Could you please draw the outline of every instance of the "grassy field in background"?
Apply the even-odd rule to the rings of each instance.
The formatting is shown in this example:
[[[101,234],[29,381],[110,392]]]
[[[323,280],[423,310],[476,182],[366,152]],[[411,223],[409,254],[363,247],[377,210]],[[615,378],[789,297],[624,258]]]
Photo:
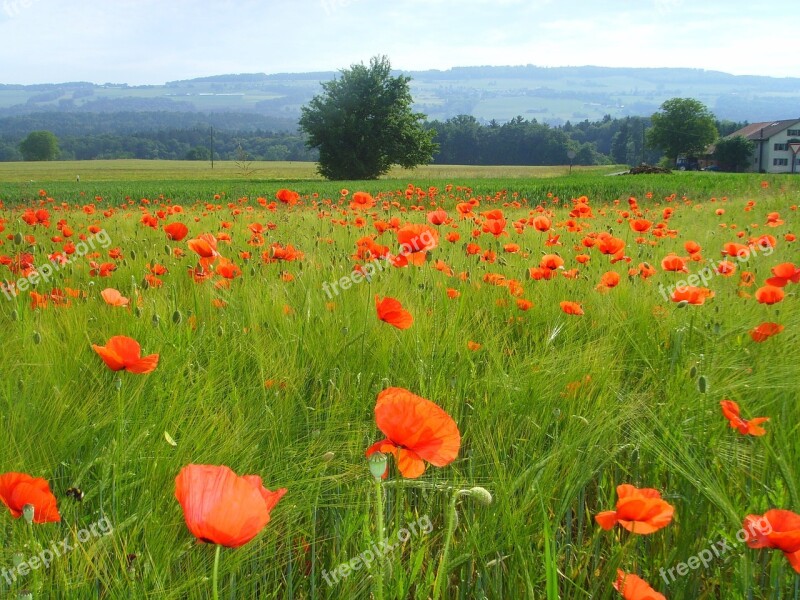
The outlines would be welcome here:
[[[324,180],[316,172],[316,163],[304,162],[255,161],[248,163],[246,168],[234,161],[215,161],[213,169],[208,161],[162,161],[129,159],[122,160],[28,162],[0,162],[0,183],[27,183],[31,181],[44,183],[73,182],[79,175],[83,183],[127,180],[222,180],[229,179],[252,180]],[[397,167],[384,179],[406,179],[413,180],[450,178],[462,180],[472,178],[546,178],[562,176],[568,173],[569,166],[528,167],[524,166],[472,166],[427,165],[411,170]],[[601,174],[619,171],[625,167],[606,166],[580,167],[574,166],[572,172]]]
[[[187,463],[226,464],[239,474],[259,474],[269,489],[288,488],[263,533],[239,550],[223,550],[220,565],[221,598],[374,598],[377,571],[361,569],[330,585],[324,576],[369,548],[376,539],[374,485],[363,452],[381,438],[373,413],[377,393],[390,386],[404,387],[440,405],[457,423],[463,440],[457,460],[411,481],[400,478],[394,465],[383,487],[387,536],[428,517],[432,528],[400,544],[387,558],[384,599],[429,599],[448,534],[447,510],[453,490],[484,486],[494,497],[490,506],[462,496],[444,575],[446,599],[611,599],[618,568],[638,574],[669,599],[800,599],[800,578],[779,551],[749,549],[735,538],[745,516],[776,508],[800,512],[800,366],[800,284],[788,283],[784,300],[769,307],[753,297],[777,264],[798,260],[800,178],[710,173],[608,177],[581,169],[494,167],[428,167],[369,182],[324,182],[304,163],[255,164],[256,174],[241,178],[232,165],[138,161],[0,164],[2,242],[0,278],[14,282],[21,252],[41,266],[65,244],[55,226],[61,219],[79,235],[101,227],[110,241],[93,256],[79,256],[35,288],[48,299],[36,308],[29,293],[1,297],[0,472],[22,471],[48,480],[60,504],[61,523],[29,526],[0,506],[0,571],[106,516],[114,529],[9,585],[0,574],[2,596],[30,590],[35,598],[210,598],[214,548],[191,537],[174,496],[175,476]],[[439,243],[422,266],[393,267],[383,262],[370,279],[328,295],[329,285],[353,273],[358,241],[367,236],[396,252],[395,231],[378,232],[374,222],[425,223],[427,213],[441,206],[452,220],[438,227]],[[754,241],[765,233],[775,237],[775,248],[755,251],[729,276],[711,274],[706,283],[715,295],[700,306],[673,303],[665,290],[689,275],[662,269],[662,258],[673,252],[688,259],[687,240],[703,248],[687,268],[693,275],[718,263],[725,243]],[[676,510],[673,523],[647,537],[598,527],[593,515],[614,508],[622,483],[657,489]],[[148,375],[111,372],[90,348],[118,334],[133,337],[161,360]],[[206,232],[219,237],[219,252],[239,267],[240,275],[196,282],[187,273],[198,261],[186,242]],[[737,400],[745,418],[769,416],[765,437],[742,436],[723,419],[719,401]],[[376,318],[375,295],[396,297],[415,318],[410,329],[398,330]],[[722,540],[731,550],[671,581],[661,575]],[[605,232],[625,242],[619,261],[584,242]],[[529,277],[546,253],[565,260],[549,280]],[[762,322],[779,322],[784,331],[758,344],[748,333]],[[99,293],[110,286],[132,300],[133,308],[107,306]],[[632,231],[630,197],[654,227],[644,234]],[[503,235],[485,233],[486,212],[497,209],[506,218]],[[167,239],[162,226],[177,220],[189,226],[189,236],[179,243]],[[28,224],[21,218],[26,207],[48,209],[50,226]],[[274,260],[273,244],[292,245],[304,254],[298,261]],[[377,205],[364,211],[350,207],[354,191],[369,191]],[[298,191],[299,203],[292,207],[275,200],[280,187]],[[107,278],[91,274],[91,261],[115,263]],[[603,290],[600,279],[610,271],[621,276],[618,286]],[[553,221],[549,235],[530,225],[541,214]],[[580,302],[585,315],[567,315],[560,302]],[[592,216],[570,217],[582,196]],[[64,494],[72,486],[85,491],[82,503]],[[263,244],[251,237],[254,224],[264,225]],[[63,301],[52,290],[68,288],[78,294]],[[473,213],[465,216],[456,207],[473,201]],[[651,265],[656,273],[643,279],[643,265]]]

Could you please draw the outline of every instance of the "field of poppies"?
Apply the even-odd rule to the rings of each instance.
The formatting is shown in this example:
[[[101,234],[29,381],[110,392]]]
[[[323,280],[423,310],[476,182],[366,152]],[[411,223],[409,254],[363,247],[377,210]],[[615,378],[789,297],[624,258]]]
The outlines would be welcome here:
[[[605,177],[586,174],[550,179],[439,179],[354,182],[226,180],[46,181],[0,184],[0,324],[0,596],[25,598],[281,598],[470,599],[475,598],[800,599],[800,241],[800,179],[774,176],[683,173],[669,176]]]

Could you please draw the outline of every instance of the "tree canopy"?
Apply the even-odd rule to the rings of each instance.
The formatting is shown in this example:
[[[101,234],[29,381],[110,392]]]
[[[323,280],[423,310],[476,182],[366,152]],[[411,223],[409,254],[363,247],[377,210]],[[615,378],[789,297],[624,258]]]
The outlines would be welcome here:
[[[682,155],[689,157],[696,157],[705,153],[705,149],[716,140],[718,134],[714,116],[704,104],[697,100],[690,98],[673,98],[661,104],[660,111],[653,114],[651,118],[652,127],[648,130],[646,136],[648,145],[662,150],[667,157],[673,160]]]
[[[430,162],[436,149],[433,139],[435,131],[423,129],[422,122],[426,115],[412,112],[408,76],[391,76],[391,64],[386,56],[371,58],[369,66],[359,64],[341,72],[340,77],[322,84],[323,91],[302,108],[300,127],[308,135],[307,146],[319,149],[318,172],[328,179],[374,179],[386,173],[394,165],[410,168]]]
[[[24,161],[43,161],[52,160],[56,158],[59,152],[58,141],[56,137],[51,131],[32,131],[19,145],[19,149]]]
[[[714,158],[718,161],[719,165],[722,170],[739,172],[749,166],[755,145],[753,142],[742,136],[738,135],[721,139],[716,143],[714,154]]]

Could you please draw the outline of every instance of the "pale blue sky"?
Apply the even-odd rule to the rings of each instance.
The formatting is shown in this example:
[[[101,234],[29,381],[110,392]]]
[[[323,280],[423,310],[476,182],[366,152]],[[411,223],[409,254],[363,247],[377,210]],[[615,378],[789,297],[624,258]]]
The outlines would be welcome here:
[[[789,0],[759,3],[748,0],[451,0],[95,0],[0,0],[0,83],[30,83],[76,81],[158,84],[171,80],[230,73],[338,70],[380,54],[388,55],[394,68],[406,70],[482,65],[689,67],[745,74],[800,77],[800,47],[796,44],[800,2]]]

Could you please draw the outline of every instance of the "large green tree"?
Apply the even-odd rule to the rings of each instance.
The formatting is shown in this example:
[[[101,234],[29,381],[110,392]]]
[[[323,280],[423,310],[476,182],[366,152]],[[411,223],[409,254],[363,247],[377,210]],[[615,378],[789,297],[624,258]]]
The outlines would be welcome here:
[[[755,147],[754,143],[743,136],[738,135],[718,140],[715,146],[714,157],[718,162],[721,170],[738,172],[749,166],[753,153]]]
[[[58,141],[55,135],[51,131],[32,131],[19,145],[19,149],[25,161],[43,161],[52,160],[57,157],[59,152]]]
[[[716,140],[718,134],[715,124],[715,117],[703,103],[691,98],[673,98],[664,102],[660,107],[660,111],[652,115],[651,120],[652,126],[647,132],[646,138],[648,146],[662,150],[668,158],[674,160],[680,155],[695,157],[703,155],[706,148]]]
[[[322,84],[323,91],[302,108],[300,127],[308,135],[307,146],[319,149],[318,172],[328,179],[374,179],[386,173],[394,165],[410,168],[430,162],[438,146],[432,141],[436,132],[422,128],[424,114],[411,112],[412,99],[409,89],[410,78],[403,76],[392,77],[390,62],[386,56],[371,58],[369,66],[359,64],[341,72],[341,76]]]

